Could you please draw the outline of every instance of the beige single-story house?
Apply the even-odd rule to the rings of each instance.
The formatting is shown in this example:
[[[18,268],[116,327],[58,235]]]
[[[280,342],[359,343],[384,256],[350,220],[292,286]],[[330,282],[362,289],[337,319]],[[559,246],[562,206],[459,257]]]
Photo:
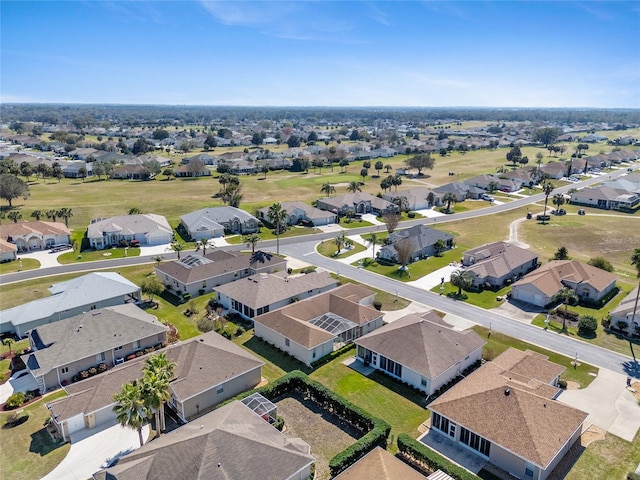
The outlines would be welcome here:
[[[568,287],[574,290],[580,300],[588,302],[597,302],[603,298],[616,287],[617,277],[613,274],[601,269],[573,260],[554,260],[544,265],[513,284],[511,291],[511,298],[517,300],[541,307],[545,307],[551,303],[554,295],[564,287]]]
[[[156,266],[156,275],[164,284],[167,289],[178,295],[186,293],[195,296],[210,292],[217,287],[252,275],[282,271],[286,271],[287,265],[286,260],[273,254],[258,250],[254,254],[219,250],[215,250],[203,256],[196,253],[184,255],[180,260],[169,262],[164,262]]]
[[[441,387],[458,376],[465,370],[481,360],[483,347],[486,342],[472,330],[460,332],[453,329],[434,312],[419,313],[407,315],[359,338],[354,341],[357,347],[357,359],[374,368],[390,375],[411,386],[424,392],[428,396],[432,395]]]
[[[173,231],[165,217],[153,214],[136,214],[118,216],[107,218],[93,219],[88,227],[87,235],[91,248],[102,249],[126,243],[128,245],[135,241],[142,245],[156,245],[169,244],[173,238]]]
[[[310,446],[301,439],[286,436],[271,425],[241,402],[235,401],[201,417],[195,422],[190,422],[123,457],[114,465],[92,475],[95,480],[173,480],[177,478],[192,479],[214,479],[308,480],[315,460],[310,453]]]
[[[427,406],[431,412],[429,435],[442,435],[457,446],[502,469],[515,478],[537,480],[545,480],[581,435],[583,424],[588,414],[579,410],[556,401],[559,390],[555,385],[564,368],[551,362],[544,356],[530,351],[524,352],[510,348],[491,362],[485,364]]]
[[[431,477],[426,477],[398,458],[384,449],[378,446],[372,450],[363,457],[335,477],[332,480],[430,480]],[[442,480],[452,480],[451,477],[444,476],[442,477],[432,477]]]
[[[170,398],[168,405],[182,421],[189,421],[220,403],[242,392],[255,387],[261,382],[261,367],[264,363],[244,349],[214,332],[209,332],[182,342],[171,345],[163,350],[169,359],[176,363],[174,378],[170,384]],[[68,440],[71,434],[84,429],[89,429],[112,422],[116,419],[113,396],[121,390],[123,384],[142,377],[142,371],[146,355],[117,366],[103,374],[65,386],[68,396],[46,404],[54,423],[64,440]]]
[[[399,242],[410,242],[411,248],[411,261],[437,254],[436,245],[439,240],[443,242],[443,250],[447,250],[453,247],[453,236],[449,234],[433,228],[423,225],[416,225],[407,229],[396,231],[389,235],[387,244],[379,248],[377,255],[382,259],[395,262],[399,262],[399,255],[396,246]]]
[[[308,205],[303,202],[295,201],[291,202],[281,202],[282,209],[287,212],[287,225],[295,225],[302,222],[306,222],[314,226],[321,226],[336,223],[337,219],[337,214]],[[269,207],[258,209],[257,214],[259,219],[267,223],[271,223],[268,216]]]
[[[43,325],[29,331],[28,335],[31,352],[21,357],[30,373],[35,379],[42,393],[70,383],[84,371],[103,364],[108,368],[120,363],[128,356],[151,347],[157,347],[167,341],[167,328],[156,317],[145,312],[133,304],[126,304],[93,310],[49,324]]]
[[[64,244],[70,244],[70,231],[62,222],[34,221],[29,222],[9,223],[4,223],[0,225],[0,239],[16,246],[18,253],[49,248],[55,245]]]
[[[357,214],[362,214],[371,213],[381,215],[390,212],[398,212],[398,207],[393,203],[368,193],[360,192],[356,192],[333,197],[326,197],[317,200],[316,208],[342,215],[348,214],[349,210],[353,210]]]
[[[617,326],[622,323],[626,324],[628,328],[633,318],[634,327],[633,332],[636,335],[640,335],[640,302],[638,298],[639,292],[639,287],[636,287],[624,298],[614,310],[610,312],[612,326]],[[636,301],[638,306],[634,317],[634,310],[636,306]]]
[[[216,292],[218,301],[225,310],[237,313],[247,320],[251,321],[257,316],[285,306],[293,302],[302,300],[320,294],[337,287],[340,283],[327,272],[314,272],[293,276],[289,276],[285,270],[273,274],[259,273],[213,288]]]
[[[2,238],[0,238],[0,263],[4,263],[16,260],[17,258],[17,246],[14,244],[8,242]]]
[[[383,323],[383,313],[370,306],[376,294],[362,285],[346,284],[337,288],[258,316],[254,317],[254,335],[260,338],[308,365],[346,344],[351,342],[363,335],[381,327]]]

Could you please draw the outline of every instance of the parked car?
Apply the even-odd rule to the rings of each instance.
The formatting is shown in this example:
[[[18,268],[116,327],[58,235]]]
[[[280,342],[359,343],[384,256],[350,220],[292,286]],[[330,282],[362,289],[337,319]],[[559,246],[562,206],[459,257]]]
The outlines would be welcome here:
[[[495,199],[491,196],[487,194],[482,194],[480,198],[483,200],[493,202],[494,200]]]
[[[579,209],[578,211],[578,215],[585,215],[586,213],[584,209]]]
[[[536,216],[536,220],[541,221],[549,221],[551,217],[549,216],[551,215],[544,215],[540,214]]]

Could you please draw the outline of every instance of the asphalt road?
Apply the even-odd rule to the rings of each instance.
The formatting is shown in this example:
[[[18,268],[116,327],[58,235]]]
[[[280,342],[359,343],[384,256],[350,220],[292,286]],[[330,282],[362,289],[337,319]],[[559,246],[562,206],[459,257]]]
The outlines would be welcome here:
[[[296,258],[387,292],[393,292],[402,297],[425,304],[435,309],[465,318],[496,331],[509,335],[563,354],[572,358],[577,354],[580,361],[635,377],[640,379],[640,363],[631,356],[626,356],[577,340],[519,322],[494,312],[489,311],[430,292],[360,269],[333,260],[315,253],[315,246],[320,240],[335,238],[335,232],[280,239],[280,252]],[[54,267],[13,273],[0,276],[0,285],[42,277],[69,273],[121,267],[155,262],[155,255],[142,257],[135,257],[65,265]],[[460,213],[437,218],[438,224],[486,215],[492,215],[543,200],[544,194],[538,194],[500,205],[494,205],[484,209]],[[553,193],[565,193],[572,188],[580,188],[601,182],[608,177],[614,179],[627,172],[623,168],[609,174],[596,177],[574,184],[556,188]],[[424,218],[403,222],[399,228],[433,222]],[[377,226],[349,230],[349,234],[360,234],[375,231]],[[260,246],[264,249],[276,247],[276,240],[261,242]],[[246,247],[245,245],[235,245],[224,249],[239,250]],[[164,254],[165,260],[177,259],[177,254]]]

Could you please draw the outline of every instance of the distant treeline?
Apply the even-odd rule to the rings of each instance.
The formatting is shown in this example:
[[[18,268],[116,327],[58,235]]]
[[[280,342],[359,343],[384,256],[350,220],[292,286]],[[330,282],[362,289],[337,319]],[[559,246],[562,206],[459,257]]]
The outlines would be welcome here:
[[[374,125],[383,120],[399,122],[412,125],[445,123],[470,120],[496,122],[520,121],[549,122],[563,124],[590,123],[604,122],[621,127],[640,124],[640,109],[484,108],[461,107],[457,108],[365,107],[359,108],[319,107],[166,106],[160,105],[88,105],[66,104],[2,104],[0,108],[0,117],[4,123],[21,122],[38,122],[51,125],[72,125],[78,129],[94,127],[124,126],[129,127],[142,126],[240,124],[248,122],[271,121],[317,125],[325,122],[333,124],[348,122],[352,124]]]

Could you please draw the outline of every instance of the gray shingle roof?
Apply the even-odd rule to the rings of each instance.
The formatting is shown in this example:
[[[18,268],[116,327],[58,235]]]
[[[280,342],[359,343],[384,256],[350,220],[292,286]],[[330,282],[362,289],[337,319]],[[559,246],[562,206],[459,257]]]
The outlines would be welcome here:
[[[160,231],[171,234],[172,230],[166,218],[162,216],[153,214],[141,214],[137,215],[125,215],[112,217],[96,221],[88,225],[87,238],[101,238],[104,232],[117,232],[121,235],[125,235],[146,234],[151,232]]]
[[[155,440],[119,460],[118,464],[93,475],[98,480],[146,480],[173,480],[180,478],[193,480],[236,479],[284,480],[291,477],[312,464],[315,460],[309,453],[308,445],[298,439],[289,439],[240,402],[236,401],[226,405]]]
[[[59,366],[63,366],[137,340],[168,331],[166,327],[154,316],[148,314],[133,304],[125,304],[91,311],[30,330],[30,336],[36,345],[40,344],[47,347],[21,357],[34,376],[42,375]]]

